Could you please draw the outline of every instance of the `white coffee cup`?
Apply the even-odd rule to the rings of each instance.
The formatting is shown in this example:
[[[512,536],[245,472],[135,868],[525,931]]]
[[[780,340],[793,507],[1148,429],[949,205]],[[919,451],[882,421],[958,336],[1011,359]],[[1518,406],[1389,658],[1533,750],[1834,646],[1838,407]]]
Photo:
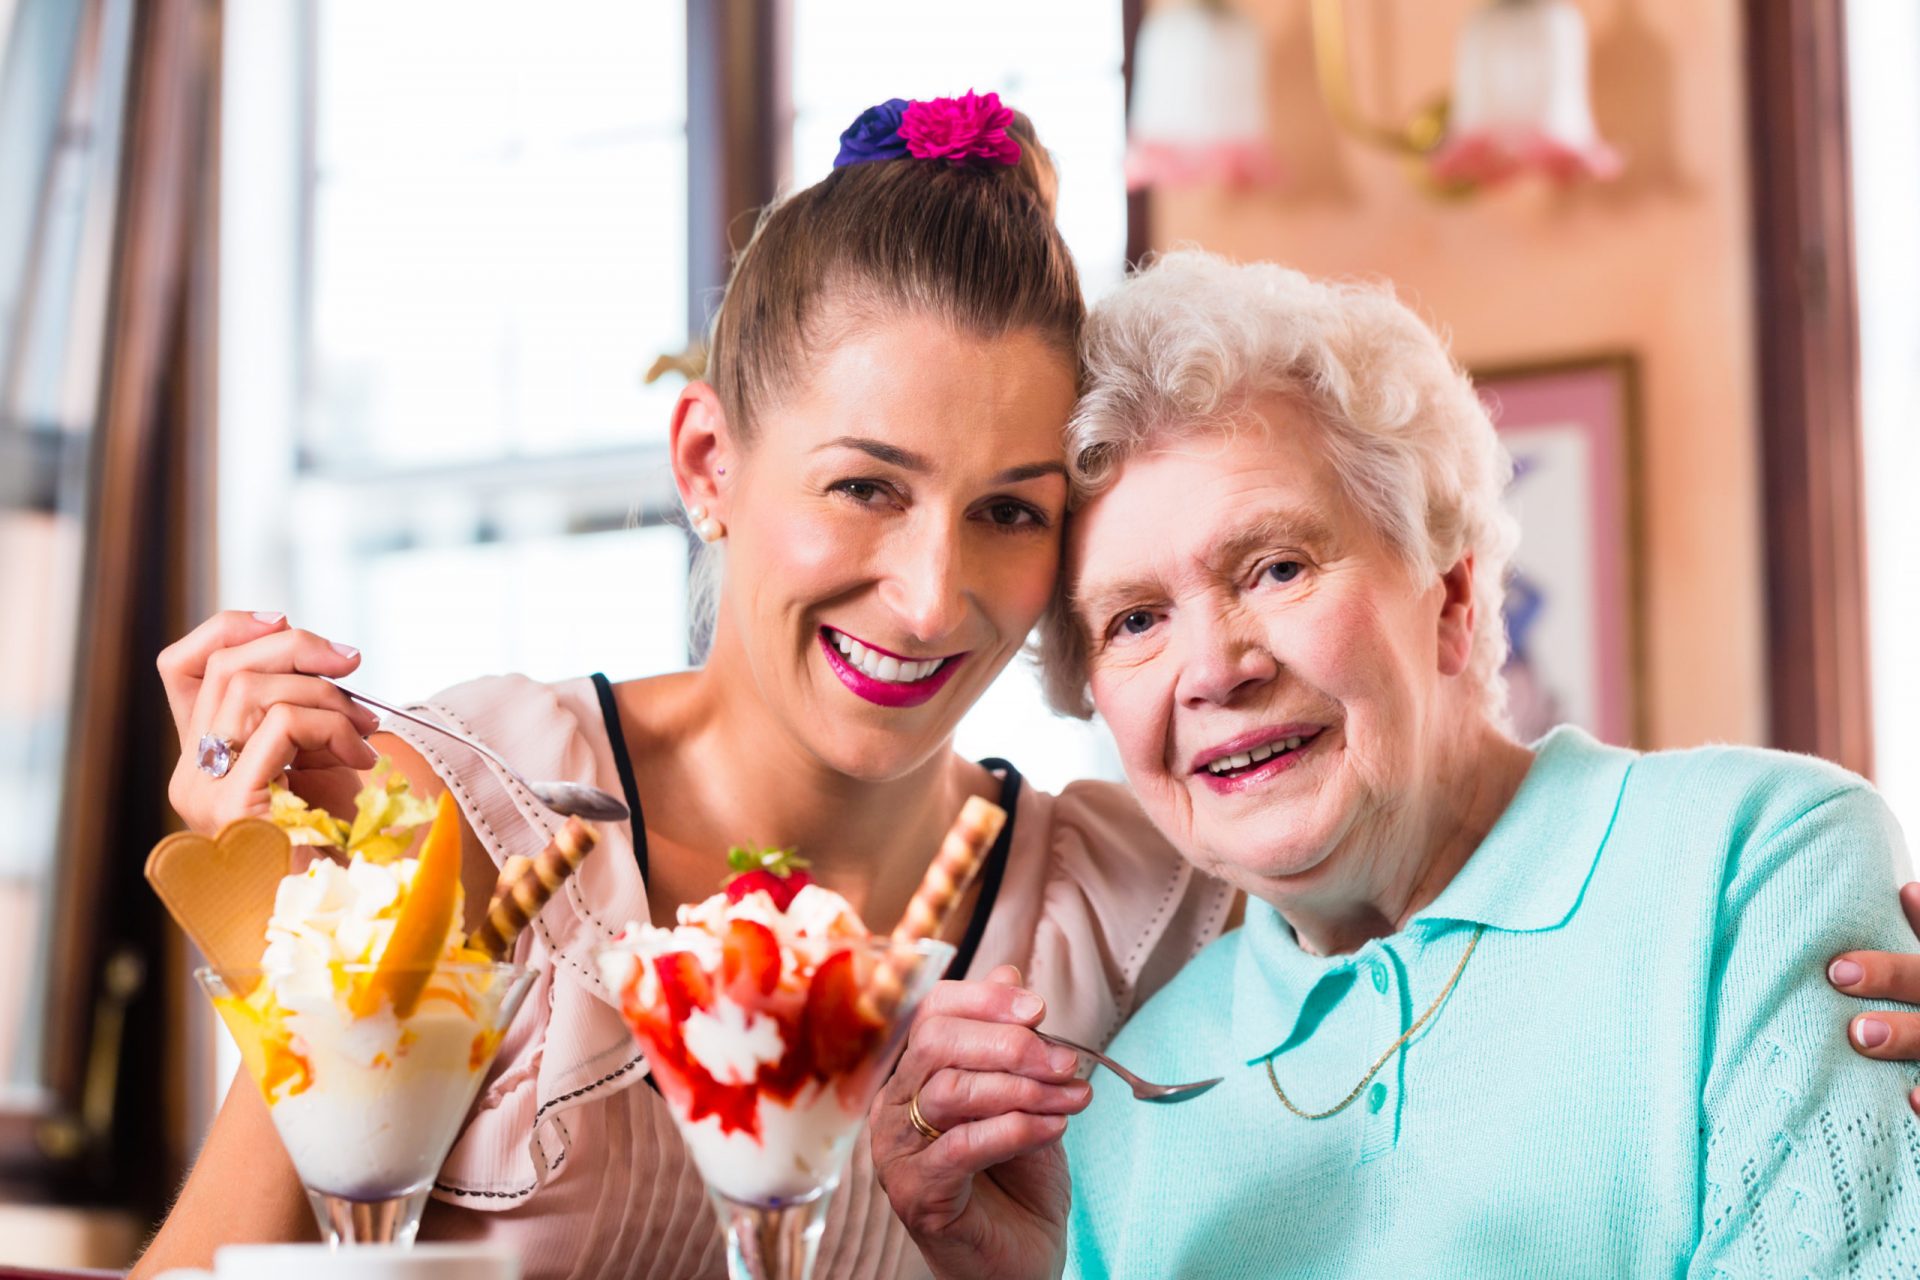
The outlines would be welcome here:
[[[496,1246],[461,1244],[422,1244],[407,1248],[389,1245],[353,1245],[334,1250],[319,1244],[251,1244],[223,1246],[216,1250],[214,1270],[176,1269],[164,1272],[158,1280],[520,1280],[520,1263],[514,1253]]]

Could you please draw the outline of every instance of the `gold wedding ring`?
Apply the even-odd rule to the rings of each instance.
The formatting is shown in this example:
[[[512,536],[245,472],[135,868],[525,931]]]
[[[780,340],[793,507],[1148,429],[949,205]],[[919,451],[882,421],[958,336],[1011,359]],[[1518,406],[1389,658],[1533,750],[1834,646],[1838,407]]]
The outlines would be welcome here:
[[[913,1127],[931,1143],[939,1140],[942,1135],[942,1131],[934,1127],[924,1118],[919,1105],[919,1090],[916,1090],[909,1102],[908,1117]]]

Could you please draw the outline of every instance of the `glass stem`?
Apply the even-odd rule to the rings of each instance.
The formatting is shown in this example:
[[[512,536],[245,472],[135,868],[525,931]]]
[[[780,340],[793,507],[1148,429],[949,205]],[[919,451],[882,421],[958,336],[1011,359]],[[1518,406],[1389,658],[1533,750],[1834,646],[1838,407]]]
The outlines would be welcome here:
[[[831,1190],[830,1186],[803,1198],[771,1204],[752,1204],[735,1201],[715,1191],[709,1194],[727,1237],[729,1277],[733,1280],[810,1280]]]
[[[393,1244],[410,1247],[415,1239],[423,1210],[431,1188],[430,1184],[411,1193],[389,1199],[368,1201],[354,1200],[310,1189],[307,1194],[324,1238],[331,1247],[362,1244]]]

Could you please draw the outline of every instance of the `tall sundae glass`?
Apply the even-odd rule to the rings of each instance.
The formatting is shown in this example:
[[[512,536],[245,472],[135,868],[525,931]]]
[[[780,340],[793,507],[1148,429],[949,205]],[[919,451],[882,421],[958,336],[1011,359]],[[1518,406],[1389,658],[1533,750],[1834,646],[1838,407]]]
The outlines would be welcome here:
[[[463,931],[462,818],[451,792],[421,802],[383,762],[358,797],[352,826],[281,791],[274,794],[272,820],[241,818],[211,840],[187,831],[168,836],[150,854],[145,873],[169,910],[212,963],[195,973],[235,1040],[330,1244],[412,1243],[428,1193],[531,982],[532,971],[506,962],[518,934],[597,843],[592,829],[570,818],[536,857],[509,858],[472,936]],[[320,849],[301,871],[290,870],[294,839]],[[408,856],[414,832],[431,817],[417,857]]]
[[[319,989],[281,972],[203,968],[194,973],[239,1046],[247,1074],[259,1089],[308,1197],[324,1238],[331,1244],[413,1243],[428,1194],[532,977],[530,969],[500,963],[457,963],[402,969],[366,964],[331,965]],[[381,986],[417,987],[420,994],[404,1017]]]
[[[699,1171],[726,1237],[730,1275],[737,1280],[804,1280],[810,1276],[828,1204],[918,1005],[949,967],[955,948],[932,938],[1005,816],[984,801],[964,811],[900,927],[890,935],[872,936],[843,896],[812,883],[800,861],[783,851],[732,851],[736,874],[721,893],[680,909],[674,928],[632,924],[600,957],[601,970],[647,1058],[650,1072]]]

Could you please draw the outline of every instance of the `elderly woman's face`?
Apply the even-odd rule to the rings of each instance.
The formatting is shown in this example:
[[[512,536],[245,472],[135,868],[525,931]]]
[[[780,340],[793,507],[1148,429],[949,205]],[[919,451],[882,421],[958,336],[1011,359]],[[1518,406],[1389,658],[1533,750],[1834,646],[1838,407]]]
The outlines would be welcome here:
[[[1136,457],[1071,526],[1069,568],[1076,612],[1090,639],[1090,688],[1096,707],[1112,728],[1131,782],[1155,823],[1199,866],[1254,892],[1281,879],[1304,891],[1342,874],[1336,854],[1354,837],[1382,824],[1430,773],[1424,753],[1445,678],[1464,669],[1468,652],[1457,594],[1439,575],[1421,583],[1346,497],[1320,446],[1319,433],[1290,402],[1276,399],[1256,404],[1270,429],[1196,439]]]

